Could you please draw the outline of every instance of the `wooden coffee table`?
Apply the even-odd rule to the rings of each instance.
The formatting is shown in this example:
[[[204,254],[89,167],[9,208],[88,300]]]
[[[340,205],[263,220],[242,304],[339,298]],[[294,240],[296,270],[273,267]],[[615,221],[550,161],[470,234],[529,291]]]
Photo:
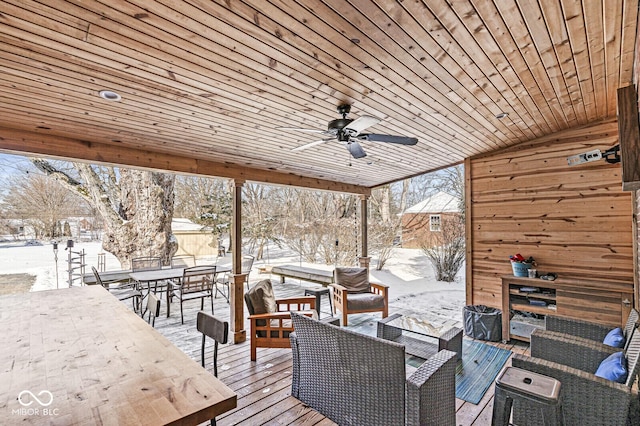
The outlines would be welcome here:
[[[446,349],[456,353],[459,361],[462,357],[462,329],[457,327],[445,326],[436,327],[426,321],[417,318],[404,316],[400,314],[393,314],[388,317],[378,321],[377,337],[396,342],[405,345],[405,349],[406,353],[425,359],[429,358],[442,350]],[[420,338],[408,335],[404,332],[410,332],[433,339],[437,339],[437,343]]]

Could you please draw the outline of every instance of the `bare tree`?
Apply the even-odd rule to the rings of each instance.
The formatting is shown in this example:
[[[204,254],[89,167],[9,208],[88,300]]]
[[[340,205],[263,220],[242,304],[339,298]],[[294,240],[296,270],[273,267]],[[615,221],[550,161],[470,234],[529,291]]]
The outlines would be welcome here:
[[[421,243],[421,248],[431,262],[436,274],[436,279],[439,281],[452,282],[463,264],[465,257],[464,223],[459,215],[441,217],[440,231],[432,232],[429,234],[429,238]]]
[[[37,238],[56,238],[64,236],[62,229],[62,221],[72,216],[84,214],[88,211],[87,204],[79,197],[56,181],[35,172],[15,177],[11,180],[8,193],[4,200],[7,205],[6,215],[15,219],[19,219],[33,227]]]
[[[279,198],[279,189],[277,188],[264,185],[252,184],[245,184],[243,191],[243,236],[248,238],[249,251],[256,254],[256,259],[261,260],[264,256],[264,250],[268,242],[272,241],[279,245],[280,244],[278,224],[282,219],[284,214],[274,200]]]
[[[171,232],[174,203],[174,175],[156,172],[97,166],[81,163],[71,163],[72,168],[65,168],[66,164],[58,165],[43,159],[32,159],[33,164],[40,170],[58,181],[92,204],[103,220],[105,228],[103,239],[103,248],[117,257],[123,268],[129,268],[131,259],[140,256],[154,255],[162,258],[164,264],[168,264],[170,259],[177,250],[177,243]]]
[[[465,207],[464,173],[464,166],[462,164],[442,170],[440,173],[440,179],[438,185],[438,189],[448,193],[457,197],[460,203],[458,206],[460,213],[464,215]]]
[[[320,260],[327,264],[336,263],[346,265],[354,265],[358,252],[357,248],[358,220],[356,215],[357,199],[354,195],[310,191],[290,188],[281,190],[282,200],[280,210],[285,214],[280,222],[281,233],[286,244],[306,261],[313,262]]]
[[[372,220],[369,226],[370,246],[371,251],[377,255],[377,260],[376,269],[381,270],[392,255],[394,246],[401,233],[401,214],[406,208],[407,201],[410,185],[409,179],[402,182],[399,199],[395,199],[393,192],[400,185],[386,185],[372,192],[371,202]]]

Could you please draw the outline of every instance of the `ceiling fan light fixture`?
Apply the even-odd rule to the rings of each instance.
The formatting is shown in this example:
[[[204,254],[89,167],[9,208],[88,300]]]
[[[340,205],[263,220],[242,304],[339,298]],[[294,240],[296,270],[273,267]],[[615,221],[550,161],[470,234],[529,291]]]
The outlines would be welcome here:
[[[496,113],[496,118],[498,119],[502,119],[506,118],[509,114],[506,112],[501,112],[497,114]]]
[[[99,96],[104,99],[108,101],[119,101],[121,100],[121,96],[117,93],[113,91],[107,90],[102,90],[99,92]]]
[[[352,106],[348,104],[342,104],[337,107],[337,111],[343,118],[331,120],[328,124],[327,130],[311,129],[302,129],[282,127],[278,129],[287,130],[300,131],[310,133],[319,133],[328,137],[326,138],[303,145],[292,149],[292,151],[301,151],[316,145],[327,142],[332,140],[336,140],[344,144],[353,158],[357,159],[366,157],[366,153],[359,142],[364,141],[390,143],[404,145],[414,145],[418,142],[417,138],[411,137],[381,134],[367,133],[361,133],[366,129],[379,123],[382,120],[376,117],[363,115],[356,119],[346,118]]]

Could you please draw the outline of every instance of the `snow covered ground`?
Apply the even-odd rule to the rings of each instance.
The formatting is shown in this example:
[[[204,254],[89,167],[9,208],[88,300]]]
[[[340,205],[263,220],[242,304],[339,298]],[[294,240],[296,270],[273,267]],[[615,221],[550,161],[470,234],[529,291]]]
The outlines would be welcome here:
[[[464,266],[453,283],[449,283],[436,281],[431,265],[420,249],[395,248],[383,271],[375,271],[376,260],[372,258],[371,279],[390,285],[390,306],[420,312],[426,312],[437,316],[436,323],[449,319],[459,323],[462,319],[462,312],[465,302],[465,287]],[[23,241],[0,243],[0,275],[24,273],[35,275],[36,279],[31,291],[37,291],[56,288],[56,265],[52,243],[27,244]],[[260,278],[257,271],[261,266],[291,264],[330,270],[334,265],[311,264],[301,261],[299,257],[289,251],[272,246],[265,252],[265,259],[254,262],[252,280]],[[97,266],[99,253],[103,253],[100,242],[76,242],[73,251],[77,252],[84,249],[87,274],[91,272],[90,266]],[[62,288],[68,286],[67,259],[66,242],[59,244],[57,268],[58,272],[57,285]],[[106,263],[106,270],[121,270],[118,260],[109,253],[105,253]],[[228,254],[223,258],[198,259],[199,263],[217,262],[221,264],[230,264],[232,257]]]

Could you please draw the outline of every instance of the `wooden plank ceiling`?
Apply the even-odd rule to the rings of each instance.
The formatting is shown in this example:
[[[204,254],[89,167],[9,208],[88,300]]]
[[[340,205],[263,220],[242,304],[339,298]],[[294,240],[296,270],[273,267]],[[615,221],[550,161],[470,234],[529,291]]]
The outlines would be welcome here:
[[[616,115],[616,89],[631,83],[639,1],[611,0],[404,0],[308,0],[304,1],[256,0],[62,1],[2,0],[0,8],[0,150],[37,152],[33,143],[17,150],[16,139],[33,140],[33,132],[67,142],[81,141],[152,152],[240,166],[250,181],[269,171],[369,188],[457,163],[468,157]],[[328,121],[339,117],[335,107],[344,103],[352,104],[351,118],[369,114],[383,120],[367,131],[418,137],[415,147],[363,141],[368,157],[356,160],[335,140],[299,152],[292,149],[318,139],[318,135],[281,130],[281,126],[325,129]],[[120,102],[104,101],[97,94],[105,88],[123,96]],[[501,112],[509,113],[503,120],[495,117]]]

